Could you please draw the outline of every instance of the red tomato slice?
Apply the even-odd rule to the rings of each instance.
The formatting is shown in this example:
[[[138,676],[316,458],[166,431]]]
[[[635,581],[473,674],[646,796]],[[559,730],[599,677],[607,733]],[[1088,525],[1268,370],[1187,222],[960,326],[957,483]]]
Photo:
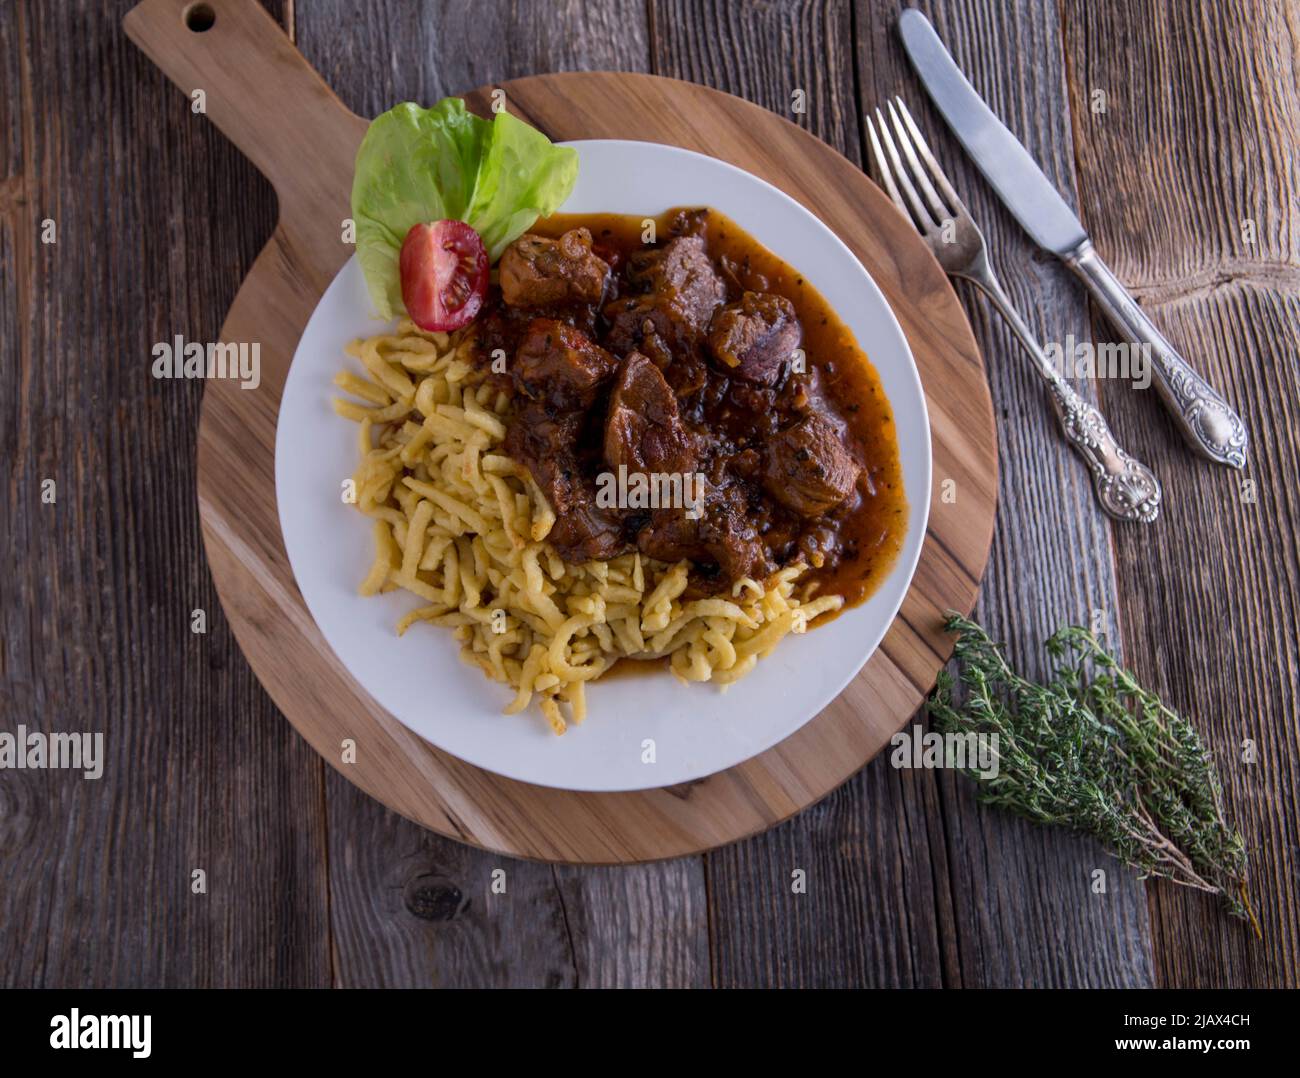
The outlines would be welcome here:
[[[414,225],[406,236],[401,249],[399,262],[402,297],[410,317],[421,328],[432,331],[451,331],[467,324],[477,315],[486,297],[489,280],[489,263],[486,250],[478,232],[463,222],[452,219]]]

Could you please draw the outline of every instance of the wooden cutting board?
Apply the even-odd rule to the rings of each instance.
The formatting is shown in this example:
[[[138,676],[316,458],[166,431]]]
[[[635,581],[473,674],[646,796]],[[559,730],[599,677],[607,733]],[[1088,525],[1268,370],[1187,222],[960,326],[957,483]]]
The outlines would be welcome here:
[[[859,169],[795,124],[737,98],[685,82],[637,74],[577,73],[528,77],[466,94],[470,109],[488,116],[494,90],[504,90],[509,109],[554,139],[619,138],[670,143],[725,159],[774,184],[808,207],[848,244],[886,294],[914,351],[926,392],[933,439],[934,492],[929,529],[913,584],[879,651],[835,702],[788,740],[736,768],[681,787],[622,794],[575,793],[530,786],[473,767],[426,744],[379,707],[338,662],[313,622],[295,584],[279,532],[274,483],[274,439],[280,397],[297,341],[320,296],[354,248],[343,242],[354,156],[368,122],[347,111],[255,0],[146,0],[126,15],[125,32],[192,99],[202,89],[207,115],[272,182],[279,198],[280,223],[239,290],[222,330],[222,340],[261,343],[262,385],[254,392],[218,379],[206,386],[198,440],[198,499],[207,556],[229,622],[256,675],[300,734],[348,779],[402,815],[451,838],[520,857],[591,863],[634,862],[694,853],[762,831],[828,794],[870,760],[915,713],[952,649],[940,626],[943,610],[971,610],[991,543],[997,484],[997,451],[993,413],[982,362],[962,309],[942,272],[907,222]],[[342,762],[344,739],[357,743],[356,762]],[[195,213],[203,213],[202,192],[194,192]]]

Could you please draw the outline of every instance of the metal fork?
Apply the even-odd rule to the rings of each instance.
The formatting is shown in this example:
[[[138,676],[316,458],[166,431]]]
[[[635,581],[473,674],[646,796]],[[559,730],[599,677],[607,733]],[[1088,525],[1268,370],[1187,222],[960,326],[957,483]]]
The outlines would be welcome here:
[[[1160,486],[1152,471],[1127,453],[1119,444],[1098,409],[1078,395],[1053,364],[1005,292],[990,266],[984,237],[937,162],[900,97],[886,104],[897,140],[897,146],[882,112],[875,109],[880,131],[868,116],[867,123],[873,154],[886,189],[899,209],[912,221],[944,270],[952,277],[967,280],[980,288],[1007,322],[1032,359],[1034,367],[1047,386],[1064,435],[1091,470],[1095,492],[1105,512],[1117,519],[1149,523],[1157,519],[1162,495]]]

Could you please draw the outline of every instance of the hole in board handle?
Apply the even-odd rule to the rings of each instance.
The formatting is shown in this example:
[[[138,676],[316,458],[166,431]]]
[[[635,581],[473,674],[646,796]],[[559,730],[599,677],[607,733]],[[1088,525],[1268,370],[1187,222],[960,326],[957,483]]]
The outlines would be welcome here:
[[[183,12],[183,20],[186,27],[192,32],[198,33],[207,32],[216,22],[216,13],[208,3],[201,3],[190,4]]]

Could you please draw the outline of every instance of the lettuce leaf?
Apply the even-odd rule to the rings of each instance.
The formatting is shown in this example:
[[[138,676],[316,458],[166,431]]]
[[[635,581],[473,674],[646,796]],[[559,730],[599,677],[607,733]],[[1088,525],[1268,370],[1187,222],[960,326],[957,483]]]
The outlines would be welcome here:
[[[428,109],[404,102],[373,120],[357,153],[351,200],[358,256],[377,315],[385,319],[404,313],[398,266],[401,244],[412,225],[444,219],[462,219],[480,233],[492,262],[539,217],[554,212],[569,195],[577,176],[577,154],[573,149],[554,146],[542,133],[503,111],[488,122],[470,113],[460,98],[447,98]]]

